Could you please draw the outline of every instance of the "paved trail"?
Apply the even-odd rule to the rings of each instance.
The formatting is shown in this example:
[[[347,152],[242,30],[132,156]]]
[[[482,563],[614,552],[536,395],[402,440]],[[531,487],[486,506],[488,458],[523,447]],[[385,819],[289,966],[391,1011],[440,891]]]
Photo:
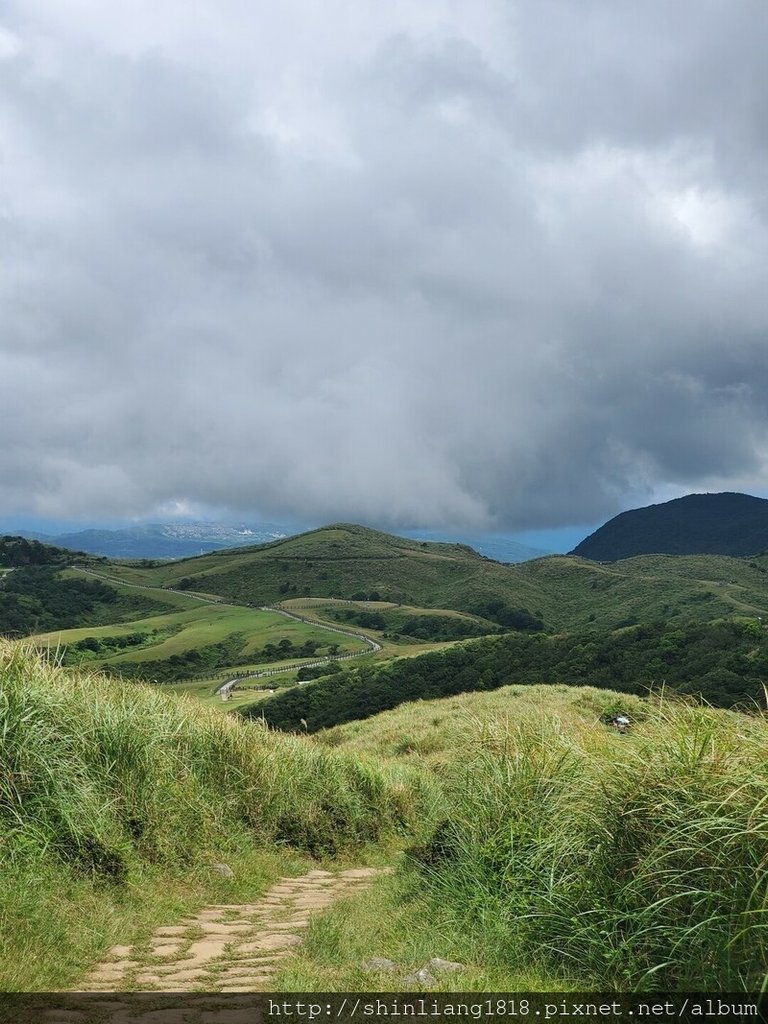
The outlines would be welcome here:
[[[78,991],[97,992],[133,991],[186,992],[195,991],[231,993],[270,991],[270,984],[279,965],[301,941],[311,914],[327,908],[337,899],[358,892],[386,869],[356,868],[335,873],[316,869],[299,878],[281,878],[256,903],[241,905],[216,905],[207,907],[181,923],[159,928],[147,944],[140,947],[115,946],[106,960],[97,966],[79,987]]]

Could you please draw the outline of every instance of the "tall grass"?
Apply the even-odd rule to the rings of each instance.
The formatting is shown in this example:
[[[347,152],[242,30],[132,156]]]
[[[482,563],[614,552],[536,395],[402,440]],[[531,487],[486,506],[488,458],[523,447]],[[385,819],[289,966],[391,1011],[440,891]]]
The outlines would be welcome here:
[[[455,925],[484,936],[485,956],[522,967],[571,972],[602,988],[757,989],[764,983],[768,953],[768,728],[761,718],[659,701],[627,737],[615,735],[599,722],[556,714],[546,703],[534,714],[481,725],[464,764],[454,772],[452,810],[428,846],[416,854],[441,907],[451,906]]]
[[[429,788],[414,772],[334,750],[315,749],[304,739],[270,734],[259,725],[239,722],[187,700],[171,697],[148,688],[57,668],[21,646],[0,642],[0,848],[4,880],[0,888],[0,930],[11,948],[21,932],[37,927],[37,942],[53,948],[71,934],[73,914],[54,912],[54,902],[69,890],[85,910],[109,916],[112,907],[135,897],[137,884],[149,871],[157,878],[199,873],[201,866],[248,849],[289,849],[313,856],[333,856],[412,828],[431,799]],[[88,917],[79,927],[99,929],[101,923]]]

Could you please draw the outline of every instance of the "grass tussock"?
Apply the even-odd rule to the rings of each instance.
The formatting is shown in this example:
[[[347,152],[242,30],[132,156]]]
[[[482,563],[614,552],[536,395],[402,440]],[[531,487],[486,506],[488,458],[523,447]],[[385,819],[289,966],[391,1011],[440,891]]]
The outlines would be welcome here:
[[[410,829],[432,799],[429,788],[414,772],[331,749],[316,749],[300,738],[272,735],[256,724],[239,723],[190,701],[175,699],[148,688],[59,669],[17,644],[0,643],[0,849],[4,867],[0,896],[0,932],[4,937],[0,988],[41,987],[62,981],[116,936],[109,922],[132,906],[139,915],[150,891],[163,900],[204,898],[205,881],[215,860],[248,861],[255,851],[289,850],[316,857],[335,856]],[[76,947],[69,966],[54,967],[54,957]],[[36,973],[22,969],[33,950],[37,961]]]
[[[563,989],[568,987],[562,978],[486,961],[473,933],[456,929],[451,919],[426,891],[423,882],[414,870],[404,870],[378,880],[365,894],[348,898],[312,920],[305,941],[294,956],[287,960],[275,981],[277,991],[398,992],[419,989],[460,992],[503,992]],[[439,974],[434,983],[413,980],[413,975],[437,956],[462,965],[461,969]],[[377,958],[392,961],[393,967],[376,966]]]
[[[759,990],[768,964],[768,728],[762,718],[675,703],[649,702],[628,736],[616,736],[589,707],[597,702],[588,692],[557,704],[508,701],[507,715],[471,721],[468,740],[450,772],[451,810],[428,844],[413,851],[437,905],[452,915],[454,928],[475,934],[487,961],[555,973],[570,971],[596,987],[623,989]]]

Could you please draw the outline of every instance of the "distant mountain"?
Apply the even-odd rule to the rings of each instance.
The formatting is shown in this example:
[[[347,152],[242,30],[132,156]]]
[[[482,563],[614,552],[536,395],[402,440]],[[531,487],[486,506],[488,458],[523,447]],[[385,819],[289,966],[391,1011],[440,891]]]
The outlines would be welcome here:
[[[513,612],[525,610],[551,629],[614,628],[663,619],[668,622],[708,621],[734,615],[751,614],[768,619],[768,558],[744,559],[710,555],[681,556],[655,555],[634,559],[615,568],[571,556],[550,556],[510,566],[491,561],[464,545],[410,540],[351,524],[335,524],[252,548],[231,548],[184,560],[169,561],[141,570],[140,575],[148,585],[216,594],[242,604],[263,605],[283,600],[322,597],[391,602],[417,608],[452,609],[504,625]],[[133,569],[129,576],[131,583],[140,578]],[[118,564],[109,574],[121,576]]]
[[[287,534],[275,524],[262,524],[254,526],[199,522],[191,523],[153,524],[115,530],[91,529],[53,536],[16,530],[17,535],[65,548],[116,558],[183,558],[232,547],[255,545],[284,538]]]
[[[610,520],[578,545],[571,554],[599,561],[614,561],[644,554],[716,554],[736,557],[754,555],[768,549],[768,500],[740,493],[727,492],[711,494],[693,494],[667,502],[625,512]]]
[[[250,526],[210,522],[155,524],[113,530],[92,528],[75,532],[53,534],[13,529],[14,535],[69,549],[115,558],[186,558],[230,547],[252,546],[291,536],[294,531],[275,524],[262,524]],[[553,552],[523,545],[501,534],[460,534],[421,530],[402,534],[412,539],[467,545],[486,557],[505,563],[518,563],[545,556]]]

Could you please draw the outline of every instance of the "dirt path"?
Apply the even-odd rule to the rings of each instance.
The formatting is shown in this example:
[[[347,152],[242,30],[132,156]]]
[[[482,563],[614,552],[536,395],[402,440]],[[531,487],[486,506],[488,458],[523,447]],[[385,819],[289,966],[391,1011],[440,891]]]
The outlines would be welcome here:
[[[256,903],[240,905],[212,905],[178,924],[159,928],[147,943],[139,947],[114,946],[108,957],[88,975],[78,990],[88,992],[143,991],[174,992],[225,992],[236,993],[268,991],[275,972],[283,959],[291,955],[292,948],[300,944],[311,914],[325,909],[339,898],[359,892],[387,869],[357,868],[334,873],[316,869],[299,878],[281,878]]]

